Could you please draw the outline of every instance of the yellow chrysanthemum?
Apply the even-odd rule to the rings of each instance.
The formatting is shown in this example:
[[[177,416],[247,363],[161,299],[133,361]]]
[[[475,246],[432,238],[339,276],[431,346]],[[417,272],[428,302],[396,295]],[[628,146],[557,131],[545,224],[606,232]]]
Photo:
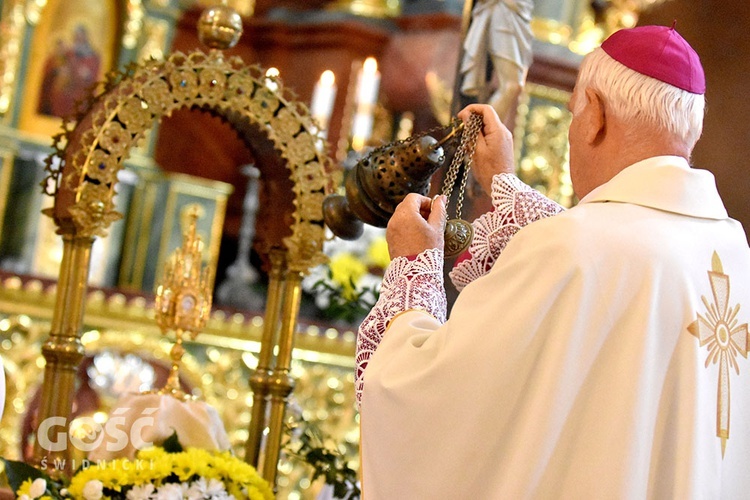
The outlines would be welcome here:
[[[196,474],[195,460],[185,453],[177,453],[179,454],[174,454],[172,471],[176,474],[180,481],[184,481],[188,480]]]
[[[163,448],[157,447],[151,447],[139,451],[137,457],[143,459],[148,460],[163,461],[169,454]]]
[[[382,269],[386,268],[390,262],[390,258],[387,241],[386,241],[385,237],[379,237],[374,239],[367,250],[367,256],[368,260],[372,265]]]
[[[341,286],[343,297],[348,300],[354,300],[356,296],[356,292],[353,284],[357,283],[359,279],[367,273],[367,267],[362,261],[351,253],[347,252],[342,252],[331,259],[329,263],[329,267],[331,271],[332,280],[336,283]]]
[[[23,481],[21,485],[19,487],[16,493],[19,498],[21,495],[25,495],[29,496],[31,485],[33,481],[31,480],[33,479],[28,479],[24,481]]]
[[[101,471],[97,465],[80,471],[72,477],[68,490],[70,496],[74,498],[82,498],[84,485],[89,481],[93,479],[98,479],[98,476]]]
[[[174,474],[182,481],[186,482],[195,476],[222,481],[227,491],[238,499],[248,498],[252,500],[273,500],[274,496],[271,488],[266,481],[261,478],[253,467],[227,452],[214,453],[201,449],[189,449],[179,453],[168,453],[158,447],[139,451],[135,460],[120,459],[93,464],[89,468],[79,471],[72,479],[68,489],[70,496],[75,499],[82,499],[84,486],[90,481],[95,479],[100,481],[104,487],[120,491],[130,486],[149,484],[159,487],[166,478]],[[22,487],[28,492],[32,481],[26,481]],[[21,489],[18,494],[24,494]]]

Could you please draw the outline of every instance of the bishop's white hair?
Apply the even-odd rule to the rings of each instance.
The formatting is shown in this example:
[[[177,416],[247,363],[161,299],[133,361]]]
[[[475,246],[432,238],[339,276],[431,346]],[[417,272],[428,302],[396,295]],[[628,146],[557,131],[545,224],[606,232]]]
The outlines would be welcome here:
[[[637,124],[647,124],[667,130],[683,140],[692,149],[702,133],[705,104],[704,96],[688,92],[632,70],[612,58],[600,47],[585,57],[580,68],[577,85],[582,89],[590,87],[596,90],[605,98],[609,111],[621,119]],[[582,98],[578,104],[583,105]]]

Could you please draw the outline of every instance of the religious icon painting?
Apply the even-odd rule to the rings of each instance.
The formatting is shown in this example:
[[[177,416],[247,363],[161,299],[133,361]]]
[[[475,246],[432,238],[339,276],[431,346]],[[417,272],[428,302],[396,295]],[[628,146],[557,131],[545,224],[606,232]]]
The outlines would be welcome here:
[[[26,71],[22,102],[19,119],[19,128],[35,135],[52,136],[61,130],[62,118],[72,116],[76,110],[76,104],[85,100],[95,92],[96,84],[103,81],[105,74],[116,65],[121,13],[121,0],[49,0],[32,35],[32,44],[25,63]]]

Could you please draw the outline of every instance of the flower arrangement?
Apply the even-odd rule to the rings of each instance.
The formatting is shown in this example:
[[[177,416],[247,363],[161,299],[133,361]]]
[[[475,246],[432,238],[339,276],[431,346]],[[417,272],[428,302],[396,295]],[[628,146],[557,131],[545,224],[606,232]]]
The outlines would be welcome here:
[[[352,468],[339,450],[326,444],[326,438],[320,429],[303,417],[301,411],[295,414],[294,407],[291,407],[292,418],[286,422],[287,439],[283,446],[284,451],[289,457],[303,462],[310,466],[313,470],[311,481],[315,481],[318,477],[323,477],[326,484],[330,488],[334,498],[357,500],[362,496],[358,480],[357,471]]]
[[[175,435],[164,447],[153,447],[140,450],[134,459],[121,458],[108,461],[93,462],[82,467],[66,482],[55,481],[39,470],[21,462],[6,461],[6,471],[9,481],[19,500],[61,500],[65,499],[84,500],[154,500],[203,499],[226,500],[233,499],[272,500],[274,496],[271,488],[253,467],[227,452],[213,452],[197,448],[181,449]]]
[[[378,299],[380,285],[383,273],[390,261],[384,230],[365,225],[364,234],[357,241],[332,240],[326,245],[325,252],[329,259],[327,265],[316,267],[303,281],[303,289],[314,296],[315,304],[325,319],[342,320],[348,323],[355,323],[368,313]]]

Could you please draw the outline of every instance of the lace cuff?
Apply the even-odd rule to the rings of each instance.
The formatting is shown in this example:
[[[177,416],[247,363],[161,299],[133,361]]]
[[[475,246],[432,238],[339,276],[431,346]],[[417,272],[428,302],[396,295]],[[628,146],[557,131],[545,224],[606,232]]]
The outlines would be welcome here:
[[[547,198],[537,191],[525,184],[514,174],[501,173],[494,176],[492,184],[492,202],[495,210],[484,214],[475,220],[472,224],[474,228],[474,238],[468,249],[469,257],[456,263],[449,275],[455,287],[460,291],[471,282],[487,273],[512,237],[521,228],[537,220],[555,215],[564,210],[562,206]]]
[[[442,323],[446,320],[447,303],[443,279],[443,251],[439,249],[430,249],[421,253],[413,260],[403,257],[398,257],[391,262],[385,272],[378,301],[360,326],[357,338],[356,353],[356,379],[355,386],[357,407],[359,408],[364,384],[364,375],[369,359],[377,348],[391,320],[400,313],[412,309],[424,310]]]

